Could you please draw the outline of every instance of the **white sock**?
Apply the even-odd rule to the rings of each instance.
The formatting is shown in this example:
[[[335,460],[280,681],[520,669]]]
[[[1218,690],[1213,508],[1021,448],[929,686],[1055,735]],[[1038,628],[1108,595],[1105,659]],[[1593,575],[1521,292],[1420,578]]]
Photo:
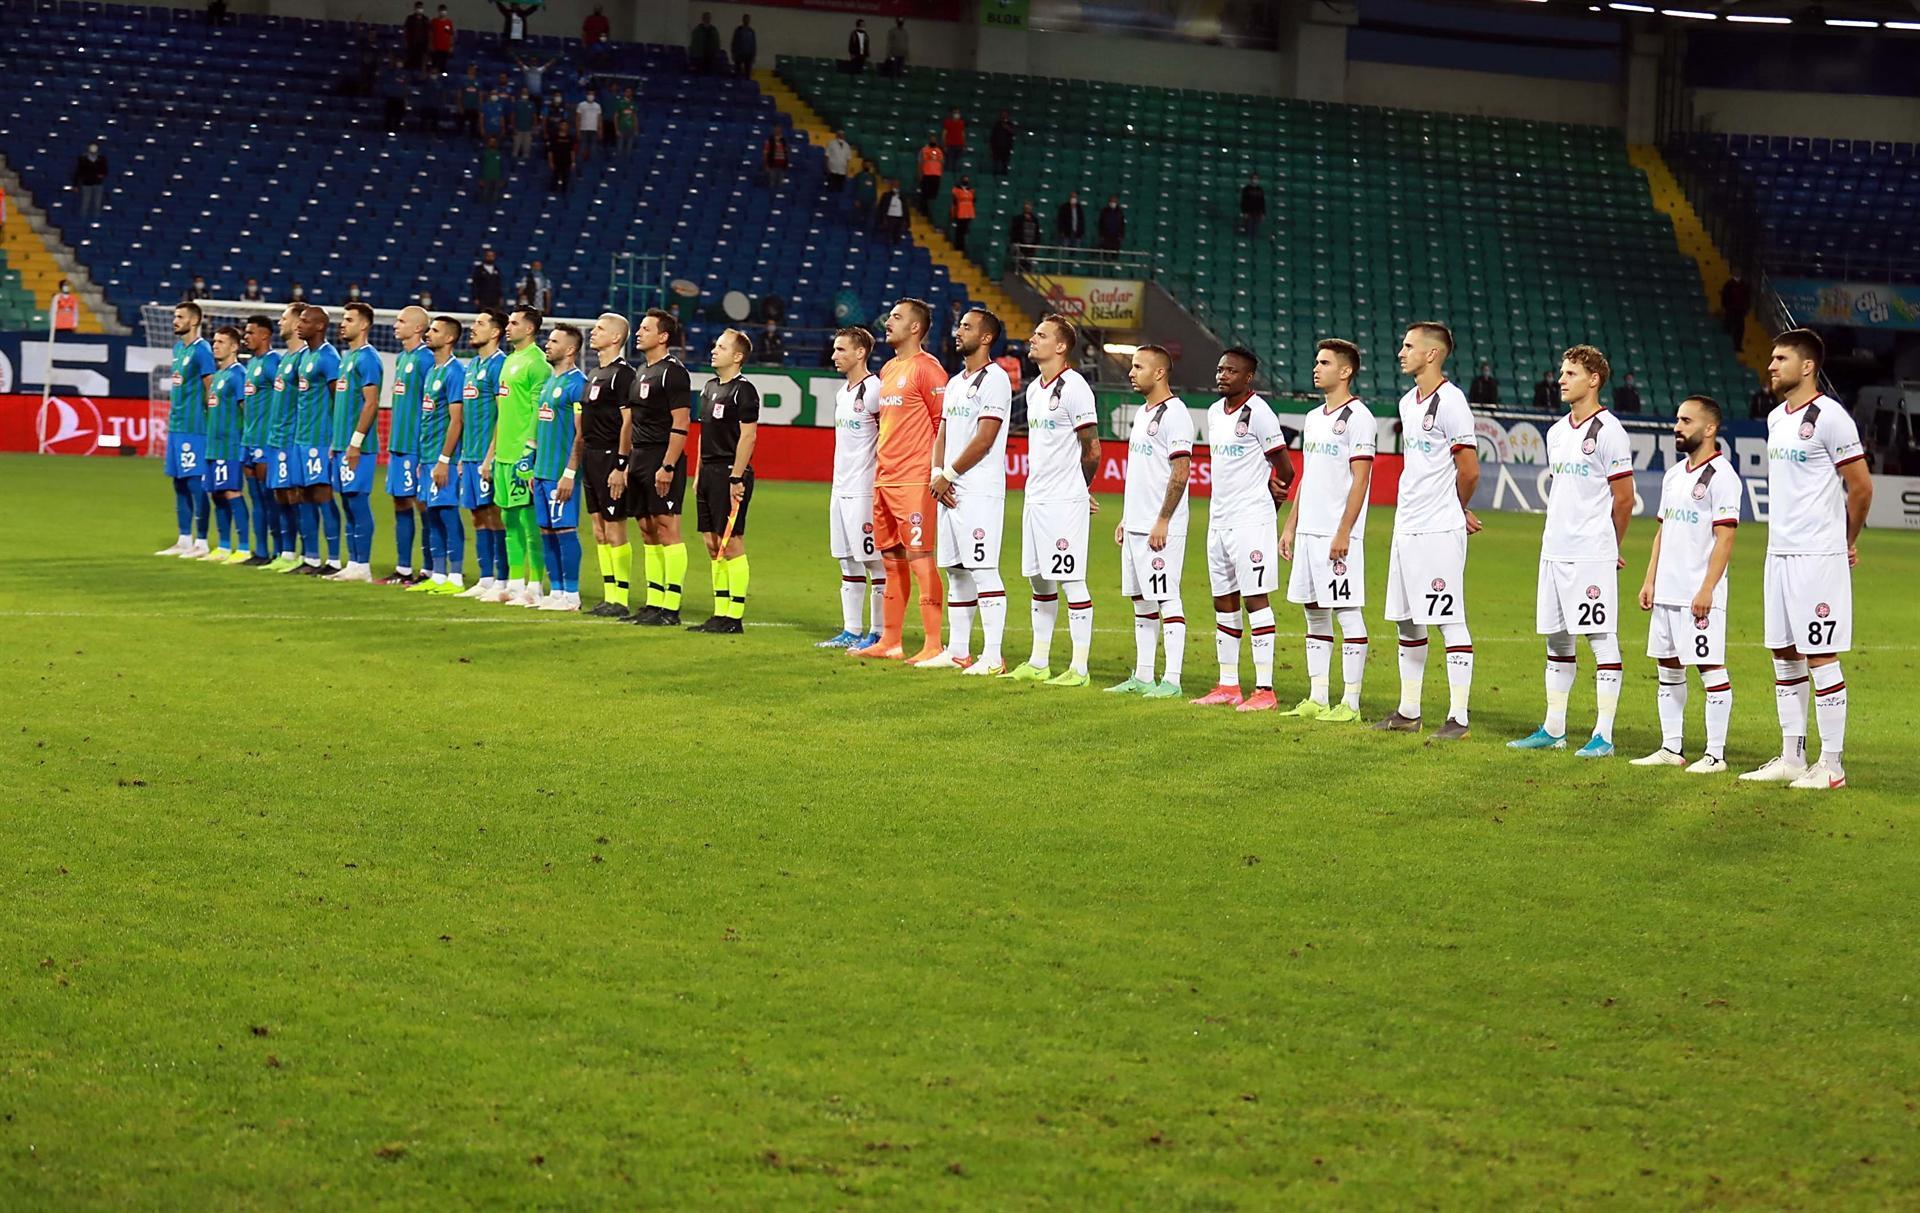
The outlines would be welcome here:
[[[1309,678],[1309,698],[1322,707],[1329,705],[1330,670],[1333,641],[1332,632],[1332,612],[1328,609],[1309,606],[1305,609],[1306,633],[1304,644],[1306,666]]]
[[[1449,703],[1448,718],[1462,725],[1469,724],[1469,704],[1474,662],[1474,657],[1470,634],[1465,623],[1441,624],[1441,634],[1446,650],[1447,676],[1449,688]]]
[[[1216,649],[1220,670],[1219,685],[1235,687],[1239,686],[1238,661],[1241,635],[1240,614],[1237,610],[1230,612],[1217,612]]]
[[[517,595],[523,592],[525,588],[525,581],[521,579],[508,578],[505,587],[508,595]]]
[[[1355,711],[1359,710],[1365,667],[1369,652],[1368,634],[1363,613],[1359,608],[1336,608],[1334,613],[1341,630],[1342,638],[1343,704]]]
[[[412,572],[411,566],[400,565],[396,565],[394,572],[396,576],[410,576]]]
[[[1836,774],[1843,774],[1842,757],[1844,751],[1848,698],[1840,663],[1836,661],[1812,669],[1810,675],[1813,691],[1814,713],[1820,737],[1820,761]]]
[[[1542,728],[1549,734],[1556,737],[1565,737],[1567,730],[1567,710],[1572,686],[1577,672],[1574,638],[1565,631],[1548,634],[1546,641],[1547,655],[1544,679],[1545,683],[1546,711]]]
[[[1425,666],[1429,650],[1428,631],[1426,625],[1409,621],[1399,621],[1398,628],[1401,690],[1398,714],[1410,719],[1420,719]]]
[[[1701,668],[1701,677],[1705,694],[1706,754],[1724,761],[1725,747],[1733,701],[1733,695],[1727,670],[1723,667]]]
[[[1182,600],[1175,598],[1160,603],[1160,627],[1164,657],[1163,680],[1176,686],[1180,683],[1183,670],[1184,646],[1187,631]]]
[[[972,576],[976,590],[979,614],[983,635],[981,661],[994,664],[1003,662],[1002,647],[1006,618],[1006,597],[1003,583],[997,570],[972,570]]]
[[[1782,755],[1784,760],[1793,765],[1804,765],[1806,760],[1806,730],[1809,693],[1809,667],[1804,658],[1785,660],[1776,658],[1773,663],[1776,675],[1776,706],[1783,736]]]
[[[970,655],[972,624],[977,604],[977,594],[972,576],[968,570],[954,567],[948,571],[948,588],[949,638],[946,652],[957,658]]]
[[[1062,582],[1062,591],[1067,599],[1070,637],[1072,649],[1070,668],[1076,674],[1088,674],[1093,624],[1093,605],[1089,589],[1085,582]]]
[[[1662,732],[1662,747],[1674,753],[1684,753],[1684,714],[1690,692],[1684,668],[1661,665],[1657,667],[1657,709]]]
[[[1589,634],[1589,644],[1596,661],[1595,687],[1596,691],[1596,713],[1595,734],[1611,741],[1623,679],[1623,669],[1617,633]]]
[[[1247,618],[1256,689],[1271,690],[1275,624],[1274,613],[1270,605],[1248,613]]]
[[[444,584],[447,578],[445,574],[439,572],[435,572],[429,575],[431,582],[435,584]]]
[[[1039,578],[1030,578],[1032,593],[1030,609],[1033,636],[1030,665],[1042,669],[1049,668],[1051,640],[1057,620],[1059,601],[1059,588],[1057,583]]]
[[[885,593],[887,580],[883,561],[875,560],[864,563],[869,588],[868,619],[867,634],[877,635],[883,631]],[[861,631],[856,624],[855,632]]]
[[[1160,621],[1157,603],[1137,597],[1133,599],[1136,658],[1133,675],[1137,681],[1154,682],[1154,664]]]
[[[451,584],[458,588],[466,589],[463,575],[459,573],[447,574],[445,579]]]
[[[866,569],[860,561],[850,558],[843,558],[839,561],[841,575],[840,592],[843,620],[843,631],[856,635],[862,635],[862,610],[867,591],[867,580]]]

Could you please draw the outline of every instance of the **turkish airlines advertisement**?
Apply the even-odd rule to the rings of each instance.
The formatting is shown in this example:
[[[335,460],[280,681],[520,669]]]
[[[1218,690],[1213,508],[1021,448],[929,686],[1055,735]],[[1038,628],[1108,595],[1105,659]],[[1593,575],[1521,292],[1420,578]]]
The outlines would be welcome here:
[[[76,455],[160,454],[164,449],[166,432],[165,416],[146,398],[98,397],[56,392],[43,403],[39,395],[0,395],[0,451]]]

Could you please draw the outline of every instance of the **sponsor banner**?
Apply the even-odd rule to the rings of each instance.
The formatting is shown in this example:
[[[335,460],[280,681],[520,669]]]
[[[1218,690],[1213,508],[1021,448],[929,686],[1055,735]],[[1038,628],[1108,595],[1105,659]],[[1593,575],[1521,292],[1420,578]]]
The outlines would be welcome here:
[[[150,371],[170,364],[170,351],[148,347],[143,340],[129,336],[63,334],[50,345],[46,331],[32,332],[0,332],[0,393],[32,393],[36,398],[51,376],[51,388],[55,394],[74,394],[95,399],[143,397],[150,392]]]
[[[164,410],[156,410],[144,395],[134,398],[55,393],[43,404],[39,395],[0,395],[0,451],[79,455],[136,453],[140,455],[164,453],[166,433]]]
[[[1145,282],[1141,280],[1065,275],[1037,277],[1048,310],[1060,314],[1077,323],[1088,323],[1103,329],[1135,331],[1145,326]]]
[[[1920,478],[1876,475],[1872,478],[1874,485],[1874,496],[1867,519],[1867,526],[1874,528],[1920,530]]]
[[[1028,27],[1030,5],[1029,0],[979,0],[979,23],[987,27],[1006,30],[1023,31]]]
[[[1803,324],[1911,330],[1920,328],[1920,286],[1877,283],[1852,283],[1820,279],[1776,278],[1769,280],[1788,310]]]
[[[752,0],[756,4],[813,11],[850,13],[864,16],[903,17],[914,20],[962,21],[971,9],[970,0]],[[872,30],[873,39],[872,50],[876,59],[883,55],[882,30]]]

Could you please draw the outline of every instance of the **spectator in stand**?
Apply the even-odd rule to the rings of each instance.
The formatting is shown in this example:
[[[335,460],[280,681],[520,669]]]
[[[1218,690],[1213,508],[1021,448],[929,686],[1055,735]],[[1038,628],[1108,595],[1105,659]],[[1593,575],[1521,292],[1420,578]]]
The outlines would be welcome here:
[[[420,73],[425,71],[430,43],[431,23],[426,13],[422,0],[415,0],[411,11],[404,20],[402,28],[405,66],[409,71]]]
[[[1720,296],[1725,330],[1735,350],[1739,350],[1743,343],[1746,319],[1751,306],[1751,291],[1741,275],[1735,271],[1723,285]]]
[[[246,281],[241,297],[241,301],[254,302],[265,302],[265,296],[259,284],[257,278],[249,277]]]
[[[494,5],[503,17],[502,43],[509,48],[515,48],[525,44],[528,36],[528,19],[537,9],[538,5],[524,5],[494,0]]]
[[[78,189],[80,198],[80,214],[84,216],[101,214],[106,182],[109,175],[108,161],[100,152],[98,143],[90,143],[85,153],[77,159],[72,177],[72,183]]]
[[[1008,176],[1016,132],[1008,110],[1002,109],[990,133],[989,141],[993,175],[999,177]]]
[[[953,107],[942,123],[942,144],[948,166],[958,170],[964,157],[966,141],[966,124],[958,107]]]
[[[876,200],[878,182],[871,169],[863,165],[860,172],[853,180],[852,201],[855,224],[862,226],[867,225]]]
[[[537,61],[532,58],[516,58],[515,62],[522,70],[525,86],[532,98],[537,102],[544,98],[544,72],[557,61],[550,58],[544,61]]]
[[[897,17],[895,26],[887,32],[886,56],[881,69],[883,74],[891,76],[904,75],[909,56],[909,39],[904,17]]]
[[[306,302],[306,294],[302,284],[298,282],[293,282],[290,286],[288,296],[290,302]]]
[[[363,27],[359,29],[356,39],[357,76],[353,91],[356,95],[372,96],[376,86],[382,59],[380,45],[371,27]]]
[[[841,190],[845,184],[852,156],[852,149],[840,132],[836,131],[825,149],[826,175],[826,186],[829,191],[836,192]]]
[[[542,261],[536,258],[531,260],[518,289],[518,302],[532,306],[550,314],[553,309],[553,292],[550,278],[544,273]]]
[[[848,39],[848,58],[844,65],[844,70],[851,74],[863,73],[870,58],[871,51],[869,34],[865,29],[863,19],[857,19]]]
[[[547,157],[551,174],[549,186],[551,192],[564,193],[570,191],[577,152],[577,144],[570,124],[563,115],[554,126],[548,140]]]
[[[443,108],[450,109],[457,104],[457,86],[452,82],[440,77],[434,77],[421,87],[420,127],[428,134],[438,134],[443,107],[443,99],[449,104]]]
[[[1111,253],[1120,251],[1124,244],[1126,229],[1126,215],[1116,195],[1110,195],[1107,203],[1098,215],[1097,228],[1099,247],[1104,251]]]
[[[500,200],[503,188],[504,174],[499,139],[495,136],[490,135],[485,139],[480,158],[480,165],[475,197],[483,204],[492,205]]]
[[[580,151],[579,158],[583,163],[591,159],[592,152],[599,141],[603,111],[594,89],[589,88],[580,102],[576,105],[574,116],[578,135]]]
[[[769,188],[777,190],[783,187],[790,165],[790,154],[782,128],[775,126],[763,145],[763,167]]]
[[[620,153],[623,157],[630,156],[637,138],[637,106],[631,85],[620,90],[620,104],[615,117],[616,134]]]
[[[786,353],[778,321],[769,316],[764,322],[760,340],[754,359],[756,364],[775,367],[784,366]]]
[[[1629,372],[1624,375],[1623,381],[1613,391],[1613,409],[1616,414],[1636,414],[1641,411],[1642,403],[1633,373]]]
[[[70,280],[61,279],[48,306],[54,328],[59,331],[70,332],[77,330],[79,315],[79,301],[72,292]]]
[[[490,248],[485,248],[472,273],[470,290],[472,307],[476,310],[497,309],[502,301],[503,283],[495,252]]]
[[[1479,365],[1477,374],[1470,384],[1467,399],[1470,404],[1494,404],[1499,402],[1499,391],[1497,382],[1493,376],[1490,363],[1482,361]]]
[[[907,226],[907,216],[905,199],[896,181],[888,178],[876,206],[876,224],[883,240],[890,244],[897,243],[902,237]]]
[[[1750,419],[1764,421],[1770,414],[1777,401],[1764,379],[1750,396],[1748,404]]]
[[[932,202],[939,192],[945,164],[945,157],[936,136],[930,133],[925,144],[918,153],[919,185],[919,195],[921,210],[930,214]]]
[[[455,37],[455,27],[446,5],[438,5],[437,13],[431,24],[429,45],[432,68],[436,74],[444,73],[448,67]]]
[[[1007,374],[1014,393],[1014,400],[1020,408],[1024,409],[1024,396],[1020,393],[1022,370],[1022,362],[1021,351],[1013,341],[1009,340],[1000,356],[992,360]]]
[[[397,134],[403,127],[407,113],[408,83],[404,74],[397,72],[389,75],[384,82],[383,99],[385,131],[390,135]]]
[[[188,301],[196,301],[208,297],[209,293],[203,274],[195,273],[192,278],[190,286],[182,297]]]
[[[347,301],[361,301],[364,293],[361,285],[357,282],[352,282],[348,284],[347,293]]]
[[[479,114],[482,97],[482,91],[477,75],[477,68],[470,65],[460,87],[459,96],[459,122],[461,130],[477,139],[480,134],[480,121]]]
[[[1074,190],[1056,212],[1056,236],[1061,244],[1076,248],[1084,245],[1086,233],[1085,212],[1084,204],[1079,198],[1078,191]]]
[[[506,137],[507,101],[501,91],[495,90],[488,93],[481,106],[481,122],[483,139],[498,141]]]
[[[516,160],[524,160],[530,157],[533,133],[537,124],[538,110],[528,90],[522,87],[509,109],[508,119],[512,136],[511,153]]]
[[[611,31],[610,21],[606,16],[602,5],[596,4],[590,14],[583,20],[581,36],[585,57],[590,60],[598,56],[605,48],[603,44],[609,39]]]
[[[1558,383],[1553,371],[1549,369],[1543,372],[1541,379],[1534,384],[1533,397],[1533,408],[1545,410],[1556,410],[1559,405]]]
[[[225,0],[210,0],[205,9],[208,25],[215,27],[220,27],[226,25],[228,20],[228,6]]]
[[[954,245],[964,254],[971,226],[976,214],[976,197],[969,176],[963,175],[950,192],[950,215]]]
[[[1267,210],[1267,201],[1257,173],[1252,173],[1241,191],[1240,210],[1242,233],[1250,237],[1257,236]]]
[[[1043,238],[1041,226],[1034,209],[1033,201],[1029,200],[1023,203],[1021,212],[1013,217],[1009,231],[1009,252],[1014,269],[1025,268],[1029,261],[1028,247],[1038,245]]]
[[[721,51],[719,34],[712,20],[712,12],[703,12],[701,20],[691,32],[688,48],[689,67],[694,73],[704,75],[712,74],[717,70]]]
[[[751,76],[757,56],[757,33],[750,25],[750,15],[743,14],[740,22],[731,35],[730,52],[736,76]]]

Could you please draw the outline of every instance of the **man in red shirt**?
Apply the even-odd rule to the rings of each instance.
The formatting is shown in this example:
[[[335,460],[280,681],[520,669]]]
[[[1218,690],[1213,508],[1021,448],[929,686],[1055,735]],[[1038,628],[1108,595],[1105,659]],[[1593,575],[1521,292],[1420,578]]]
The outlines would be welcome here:
[[[441,4],[430,26],[430,48],[433,71],[437,74],[445,73],[454,44],[455,28],[446,5]]]
[[[958,107],[954,107],[943,121],[942,128],[942,139],[947,167],[957,168],[963,158],[966,140],[966,124]]]

